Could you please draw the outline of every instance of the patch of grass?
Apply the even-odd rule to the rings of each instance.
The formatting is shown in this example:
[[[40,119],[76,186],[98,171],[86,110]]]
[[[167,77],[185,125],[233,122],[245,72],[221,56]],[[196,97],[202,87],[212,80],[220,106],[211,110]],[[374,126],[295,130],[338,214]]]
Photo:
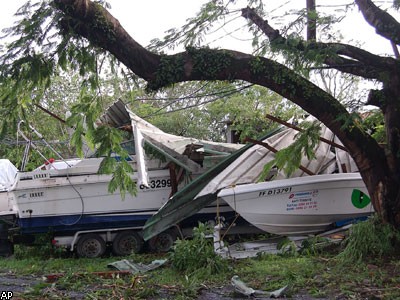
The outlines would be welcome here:
[[[234,268],[237,275],[250,286],[255,289],[271,291],[281,288],[286,285],[290,286],[292,292],[296,292],[306,286],[313,289],[313,278],[324,271],[324,265],[317,260],[310,257],[292,257],[273,255],[264,255],[257,259],[248,259],[238,262]]]
[[[0,258],[0,271],[5,270],[21,275],[39,274],[42,275],[52,273],[69,273],[103,271],[108,270],[107,264],[116,260],[115,256],[114,258],[88,259],[84,258],[80,259],[72,258],[67,259],[51,258],[47,259],[31,258],[20,259],[12,258]]]
[[[182,248],[168,254],[134,254],[125,258],[136,262],[149,263],[154,260],[168,257],[169,261],[163,266],[155,270],[142,274],[104,279],[90,273],[109,270],[107,264],[124,258],[110,257],[95,259],[71,258],[67,259],[32,257],[22,259],[12,258],[0,258],[0,274],[7,274],[11,270],[14,274],[23,275],[32,274],[38,277],[51,273],[61,273],[65,275],[53,284],[40,283],[27,293],[22,295],[21,299],[33,299],[74,298],[71,291],[90,299],[197,299],[200,289],[226,286],[230,286],[231,276],[236,275],[251,288],[270,292],[289,284],[288,297],[299,294],[308,297],[335,299],[369,299],[373,298],[388,299],[400,299],[400,266],[399,257],[381,255],[374,259],[369,259],[346,264],[342,264],[342,257],[330,249],[326,252],[318,246],[322,240],[312,239],[305,242],[300,253],[288,251],[283,255],[262,254],[255,258],[232,261],[222,260],[223,266],[217,274],[212,272],[221,258],[215,256],[212,250],[212,242],[199,232],[199,237],[177,243]],[[346,245],[350,245],[351,235]],[[336,251],[343,250],[338,245]],[[81,273],[80,277],[75,275]]]
[[[305,293],[317,298],[322,297],[332,299],[339,295],[344,299],[354,297],[358,299],[376,296],[385,299],[400,299],[400,280],[398,276],[400,269],[400,262],[396,260],[373,264],[360,264],[342,267],[336,257],[323,255],[313,256],[309,255],[292,257],[273,255],[263,255],[257,258],[229,262],[230,269],[218,275],[205,275],[198,272],[186,272],[178,271],[169,264],[147,273],[118,278],[103,279],[89,273],[107,270],[107,264],[120,258],[82,259],[52,259],[48,260],[30,259],[18,260],[14,258],[0,259],[0,274],[12,269],[15,274],[34,274],[40,277],[44,274],[53,273],[62,273],[66,275],[51,285],[42,283],[34,287],[29,293],[24,295],[25,299],[36,299],[40,297],[46,299],[43,295],[47,293],[63,298],[66,291],[73,291],[87,295],[87,299],[148,299],[152,297],[160,299],[195,299],[200,291],[204,286],[208,287],[230,285],[230,278],[236,274],[251,288],[267,291],[272,291],[287,285],[291,286],[287,296],[292,296],[298,293]],[[149,262],[161,256],[143,254],[134,256],[134,262],[145,261]],[[75,276],[76,271],[84,273],[80,276]]]
[[[47,233],[45,234],[39,234],[35,235],[34,242],[32,245],[15,245],[14,250],[14,256],[19,259],[34,258],[62,258],[67,257],[70,253],[63,248],[58,248],[53,246],[51,242],[52,238],[52,233]]]

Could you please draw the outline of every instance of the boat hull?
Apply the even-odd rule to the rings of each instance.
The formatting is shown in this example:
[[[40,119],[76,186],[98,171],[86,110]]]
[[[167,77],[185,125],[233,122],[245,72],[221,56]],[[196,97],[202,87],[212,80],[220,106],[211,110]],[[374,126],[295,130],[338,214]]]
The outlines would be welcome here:
[[[150,187],[137,186],[137,195],[126,193],[124,198],[118,190],[111,194],[107,189],[112,176],[95,174],[71,176],[47,177],[33,177],[29,179],[19,180],[13,190],[8,192],[8,196],[12,201],[18,213],[18,221],[21,231],[25,233],[71,231],[109,227],[138,226],[143,226],[146,220],[158,210],[168,199],[171,192],[171,184],[168,170],[151,171]]]
[[[225,201],[247,221],[265,232],[282,235],[304,235],[317,233],[328,229],[335,223],[343,223],[352,219],[365,217],[371,214],[373,210],[365,185],[358,173],[343,173],[339,174],[317,175],[238,186],[221,190],[217,196]]]
[[[32,176],[27,176],[23,179],[18,180],[12,190],[5,193],[3,198],[8,198],[8,207],[13,207],[13,211],[6,214],[15,214],[21,232],[26,234],[51,232],[59,234],[66,234],[82,230],[91,230],[107,228],[143,227],[146,221],[164,205],[171,195],[171,183],[169,170],[162,169],[149,171],[149,187],[138,186],[136,196],[126,193],[124,198],[118,190],[111,194],[108,190],[111,175],[90,174],[69,176],[37,176],[37,172]],[[194,227],[200,222],[205,222],[215,220],[217,208],[216,204],[211,204],[193,216],[184,220],[181,225]],[[226,204],[219,204],[217,210],[227,219],[234,219],[236,213]]]

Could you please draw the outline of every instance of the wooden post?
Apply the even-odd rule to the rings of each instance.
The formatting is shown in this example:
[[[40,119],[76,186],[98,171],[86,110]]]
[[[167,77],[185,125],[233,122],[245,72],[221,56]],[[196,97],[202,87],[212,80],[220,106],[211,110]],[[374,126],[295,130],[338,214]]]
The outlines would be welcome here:
[[[178,188],[177,189],[178,183],[176,173],[176,167],[175,163],[171,162],[168,164],[170,177],[171,183],[171,192],[170,197],[174,195],[177,192]]]
[[[310,15],[316,13],[316,7],[315,0],[306,0],[307,12],[307,41],[316,41],[316,20],[313,16],[311,19]]]

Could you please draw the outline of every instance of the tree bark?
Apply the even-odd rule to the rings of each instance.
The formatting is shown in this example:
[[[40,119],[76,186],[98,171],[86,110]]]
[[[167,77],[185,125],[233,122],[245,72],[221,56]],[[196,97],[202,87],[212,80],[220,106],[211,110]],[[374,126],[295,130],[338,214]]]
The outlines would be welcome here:
[[[357,0],[355,1],[363,15],[365,19],[371,26],[375,28],[376,33],[398,45],[399,45],[400,41],[400,24],[391,15],[377,7],[371,0]]]

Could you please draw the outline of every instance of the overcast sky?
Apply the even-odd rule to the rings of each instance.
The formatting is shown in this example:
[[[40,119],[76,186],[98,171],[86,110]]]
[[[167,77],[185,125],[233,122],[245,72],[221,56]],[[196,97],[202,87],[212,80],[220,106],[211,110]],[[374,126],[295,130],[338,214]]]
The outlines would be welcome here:
[[[161,38],[166,30],[175,27],[179,27],[185,23],[186,19],[193,16],[207,0],[154,0],[138,1],[108,0],[112,7],[111,12],[121,23],[123,27],[127,30],[136,41],[145,46],[149,43],[151,39],[157,37]],[[389,42],[376,36],[372,27],[368,25],[358,11],[354,10],[341,26],[343,32],[347,39],[356,39],[365,43],[366,49],[377,54],[385,53],[392,53]],[[230,23],[232,27],[221,30],[210,38],[210,46],[231,49],[246,52],[250,51],[250,44],[249,37],[247,30],[244,26],[245,22],[240,16],[240,11],[237,14],[229,17],[237,19],[234,22]],[[0,13],[0,28],[9,27],[16,19],[12,17],[16,11],[25,1],[21,0],[15,0],[11,1],[3,1]],[[269,10],[277,10],[278,6],[283,6],[280,10],[287,11],[292,7],[305,5],[305,0],[296,0],[286,1],[266,1]],[[332,1],[324,0],[317,0],[317,5],[324,5],[324,3],[332,3]],[[349,3],[349,0],[336,0],[334,4],[345,3]],[[239,5],[244,5],[245,1],[241,0],[242,4]]]
[[[190,17],[194,16],[201,6],[207,0],[149,0],[143,1],[135,0],[131,1],[117,0],[108,0],[112,7],[110,11],[113,16],[119,20],[122,25],[131,35],[135,40],[143,45],[147,45],[152,38],[157,37],[162,37],[167,29],[174,27],[179,27],[184,24],[185,20]],[[9,27],[16,20],[13,16],[17,9],[27,1],[23,0],[13,0],[11,1],[2,1],[0,13],[0,28]]]

